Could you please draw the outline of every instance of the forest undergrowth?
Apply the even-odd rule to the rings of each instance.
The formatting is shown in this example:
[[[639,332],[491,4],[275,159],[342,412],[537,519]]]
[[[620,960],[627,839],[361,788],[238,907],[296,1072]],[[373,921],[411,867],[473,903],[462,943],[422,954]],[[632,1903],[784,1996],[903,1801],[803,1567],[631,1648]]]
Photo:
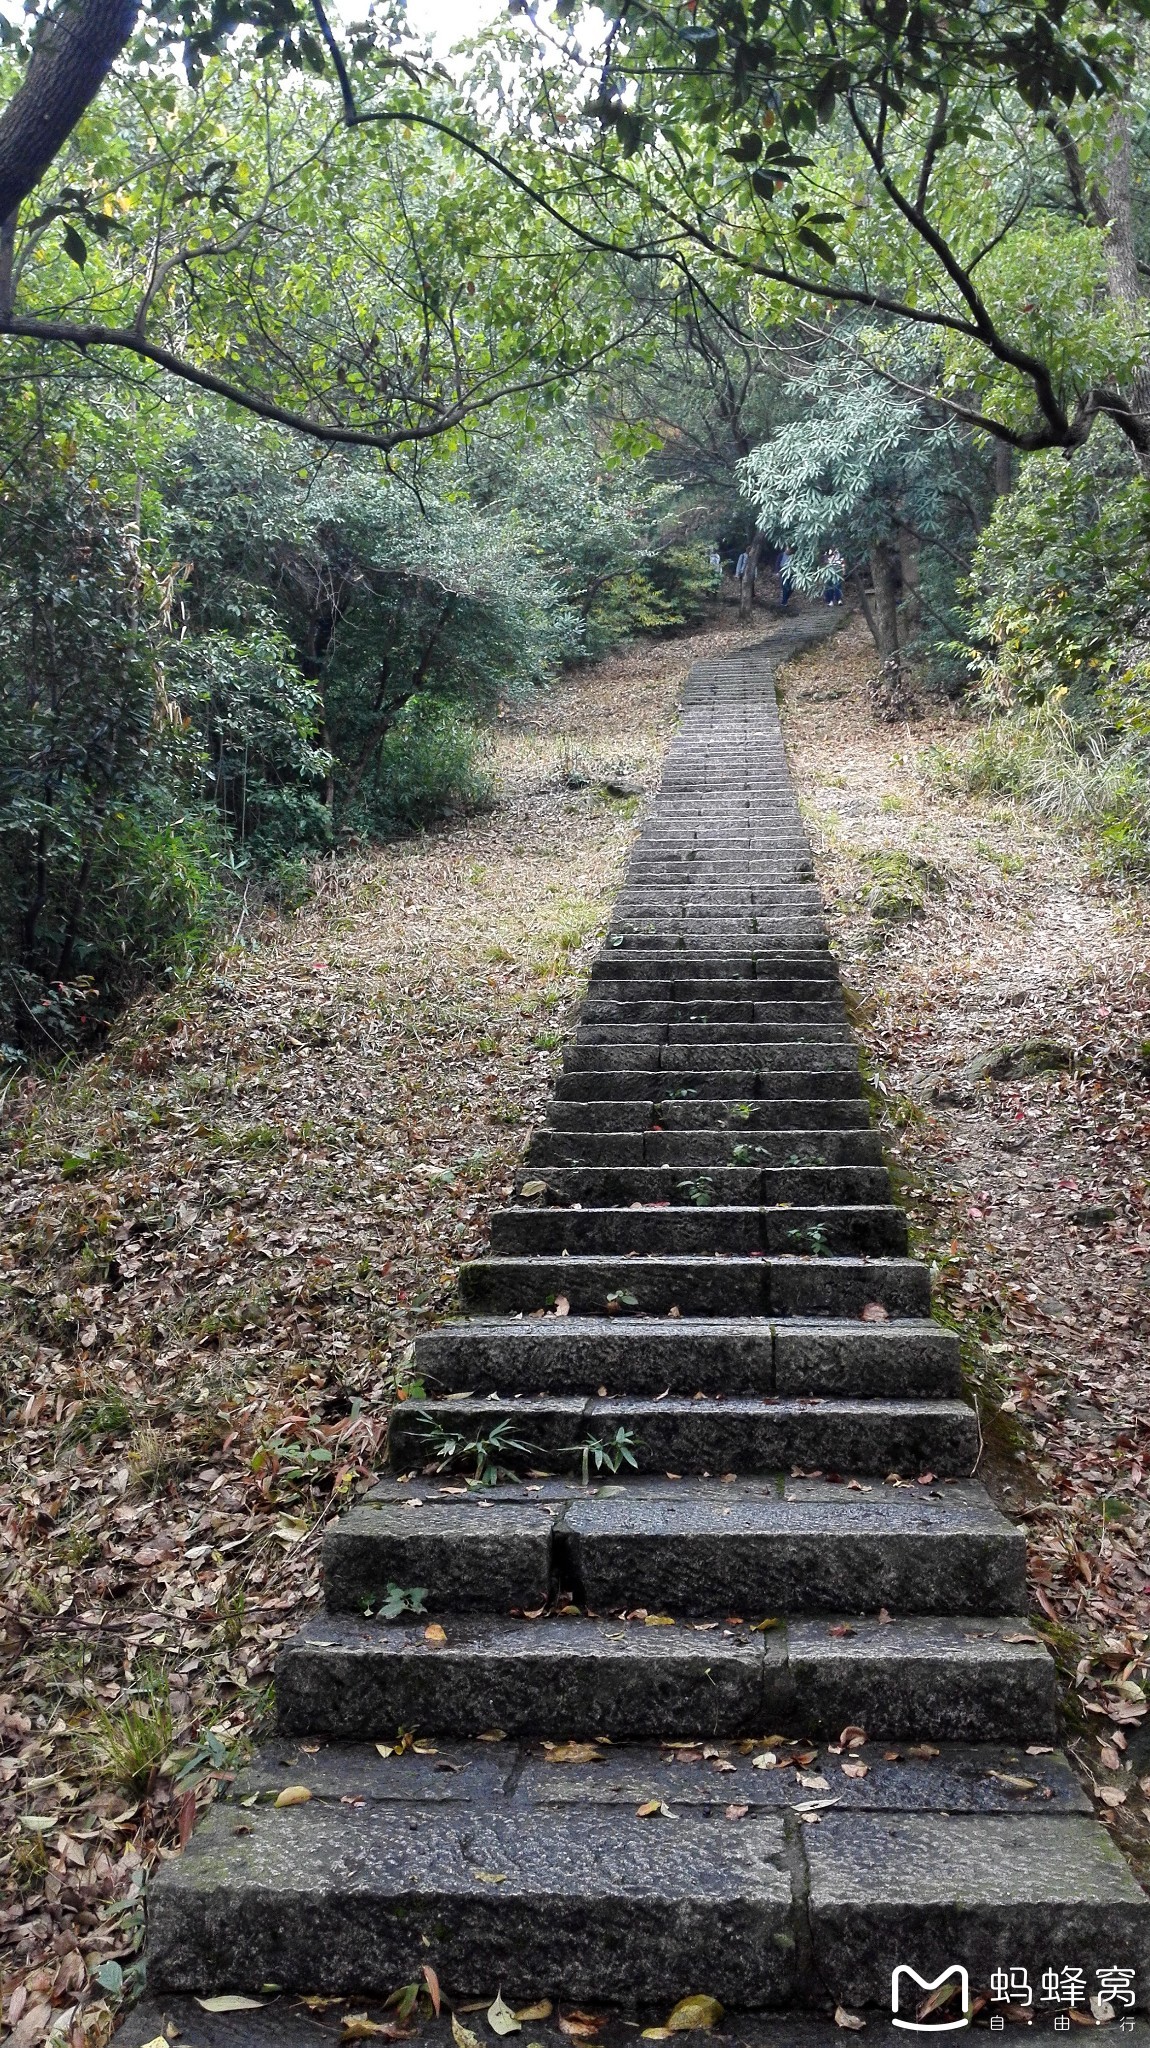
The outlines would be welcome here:
[[[691,662],[748,635],[720,628],[614,655],[497,720],[490,745],[495,808],[437,833],[317,866],[313,900],[297,915],[261,914],[238,931],[190,985],[131,1007],[100,1055],[53,1078],[27,1078],[9,1090],[0,1135],[0,1330],[7,1363],[0,1505],[3,1653],[0,1681],[0,1925],[11,2048],[103,2042],[135,1981],[144,1871],[188,1836],[200,1808],[266,1717],[275,1651],[319,1594],[322,1529],[370,1478],[383,1449],[385,1409],[409,1375],[409,1339],[448,1309],[458,1264],[477,1252],[550,1083],[565,1023],[581,991]]]
[[[875,662],[868,638],[855,626],[789,667],[783,683],[785,737],[898,1191],[911,1216],[914,1249],[934,1262],[936,1311],[961,1331],[968,1383],[979,1404],[984,1438],[980,1475],[1027,1537],[1034,1624],[1055,1653],[1064,1679],[1071,1752],[1103,1820],[1144,1872],[1150,1864],[1150,1734],[1145,1693],[1150,1626],[1150,988],[1145,894],[1106,882],[1084,838],[1055,830],[1026,805],[957,793],[954,760],[978,745],[980,728],[938,707],[907,723],[878,722],[868,686]]]

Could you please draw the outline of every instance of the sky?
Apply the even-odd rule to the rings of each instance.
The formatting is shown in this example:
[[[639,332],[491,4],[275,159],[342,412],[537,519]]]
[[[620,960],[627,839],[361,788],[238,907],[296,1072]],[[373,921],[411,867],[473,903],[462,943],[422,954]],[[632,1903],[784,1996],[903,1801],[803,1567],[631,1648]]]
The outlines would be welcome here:
[[[418,32],[433,40],[439,48],[447,49],[456,41],[473,34],[502,11],[503,0],[406,0],[409,19]]]

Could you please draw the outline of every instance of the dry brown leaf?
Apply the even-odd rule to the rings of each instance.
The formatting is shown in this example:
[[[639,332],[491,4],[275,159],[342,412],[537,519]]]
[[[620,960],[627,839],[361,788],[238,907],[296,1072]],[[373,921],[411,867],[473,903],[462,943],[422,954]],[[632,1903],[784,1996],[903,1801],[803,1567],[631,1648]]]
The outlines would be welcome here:
[[[606,1760],[602,1751],[593,1742],[579,1742],[574,1741],[562,1744],[544,1744],[544,1761],[550,1764],[591,1764],[600,1763]]]
[[[532,2004],[516,2010],[515,2017],[522,2022],[526,2021],[545,2020],[551,2016],[553,2009],[552,2003],[549,1999],[543,1998]]]
[[[451,2013],[451,2033],[457,2048],[483,2048],[479,2038],[473,2031],[463,2025],[454,2012]]]
[[[446,1644],[447,1640],[446,1632],[440,1623],[432,1623],[423,1632],[424,1640],[435,1646]]]
[[[867,2022],[862,2018],[839,2005],[835,2009],[834,2017],[836,2026],[845,2030],[857,2031],[865,2028]]]

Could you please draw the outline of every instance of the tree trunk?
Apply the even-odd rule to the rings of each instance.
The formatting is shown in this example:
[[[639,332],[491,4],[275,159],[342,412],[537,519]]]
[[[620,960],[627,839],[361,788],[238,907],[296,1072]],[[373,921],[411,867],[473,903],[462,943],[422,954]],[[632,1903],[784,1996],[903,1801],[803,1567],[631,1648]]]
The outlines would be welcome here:
[[[749,616],[752,610],[763,536],[757,528],[747,550],[747,563],[740,590],[739,615],[741,619]]]
[[[901,526],[898,532],[898,544],[903,593],[900,633],[901,642],[905,646],[914,641],[921,630],[922,616],[920,576],[920,544],[917,534]]]
[[[1100,184],[1091,194],[1094,213],[1105,229],[1105,260],[1111,297],[1127,311],[1132,325],[1141,336],[1145,332],[1145,300],[1137,263],[1128,107],[1123,102],[1116,107],[1109,125],[1109,147],[1101,168]],[[1150,430],[1150,365],[1144,353],[1126,393],[1135,412]],[[1150,454],[1139,453],[1138,458],[1143,474],[1150,477]]]
[[[998,440],[994,446],[994,479],[995,495],[999,498],[1007,496],[1013,491],[1015,479],[1015,452],[1009,443]]]
[[[885,661],[898,656],[899,648],[896,578],[893,551],[888,543],[882,543],[871,551],[870,561],[873,589],[873,618],[868,618],[879,655]]]
[[[59,0],[36,38],[24,81],[0,116],[0,222],[7,222],[39,181],[100,89],[101,84],[131,35],[139,12],[139,0]]]

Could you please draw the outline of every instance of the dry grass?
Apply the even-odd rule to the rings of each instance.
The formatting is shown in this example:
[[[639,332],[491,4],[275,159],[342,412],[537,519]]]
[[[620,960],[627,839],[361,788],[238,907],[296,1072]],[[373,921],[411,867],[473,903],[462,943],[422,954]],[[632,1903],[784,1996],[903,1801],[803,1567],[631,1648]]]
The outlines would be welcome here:
[[[969,734],[945,711],[896,728],[873,722],[865,689],[874,661],[864,632],[853,626],[841,639],[790,667],[785,684],[786,738],[842,963],[919,1246],[936,1260],[939,1308],[962,1330],[972,1385],[980,1398],[989,1451],[985,1472],[1008,1513],[1028,1526],[1034,1611],[1063,1664],[1075,1753],[1105,1821],[1145,1868],[1150,1864],[1150,1735],[1142,1691],[1150,1633],[1150,1197],[1145,1150],[1150,1133],[1150,984],[1146,964],[1146,898],[1110,892],[1091,874],[1083,848],[1023,807],[941,793],[929,770],[932,747],[969,745]],[[1039,1039],[1065,1049],[1066,1068],[995,1082],[963,1073],[978,1056]]]

